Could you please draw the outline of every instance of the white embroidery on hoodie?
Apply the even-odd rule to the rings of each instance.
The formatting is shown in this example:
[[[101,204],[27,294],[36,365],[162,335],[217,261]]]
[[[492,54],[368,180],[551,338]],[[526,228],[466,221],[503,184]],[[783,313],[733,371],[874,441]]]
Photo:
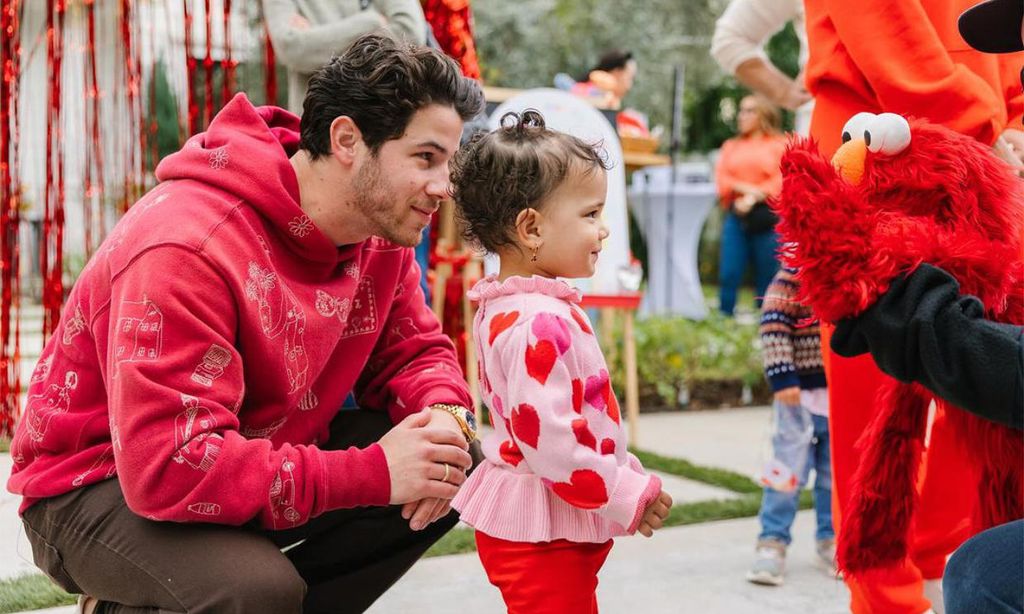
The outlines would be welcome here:
[[[45,391],[39,394],[29,396],[27,400],[25,422],[30,444],[34,453],[37,457],[52,420],[56,417],[67,413],[70,408],[72,391],[76,389],[78,384],[78,374],[74,371],[66,371],[64,385],[50,384]]]
[[[63,324],[62,341],[62,345],[70,345],[75,337],[86,329],[86,321],[81,309],[80,301],[74,308],[74,312],[71,318],[65,320]]]
[[[289,222],[289,232],[293,235],[299,238],[305,238],[313,229],[313,224],[310,218],[305,215],[297,216]]]
[[[304,334],[306,319],[303,308],[295,296],[287,287],[280,283],[277,274],[250,261],[249,266],[249,278],[245,284],[245,292],[247,299],[257,303],[260,321],[263,333],[272,340],[282,335],[284,343],[283,351],[285,362],[285,367],[289,382],[288,394],[294,394],[306,386],[308,376],[309,364],[304,345]]]
[[[216,344],[212,344],[194,370],[190,378],[194,382],[207,387],[212,387],[214,381],[223,375],[225,369],[232,359],[232,355],[228,349]]]
[[[180,394],[184,410],[175,418],[174,425],[175,452],[171,459],[180,464],[186,464],[194,469],[206,472],[213,468],[214,463],[223,445],[223,436],[209,431],[215,426],[212,412],[200,402],[198,398],[184,394]]]
[[[278,522],[283,517],[291,526],[295,526],[300,518],[300,514],[294,507],[296,500],[294,472],[294,463],[285,457],[279,471],[273,480],[269,493],[270,505],[272,512],[274,529],[280,527],[282,523]]]
[[[126,362],[158,361],[161,355],[163,335],[163,317],[160,308],[144,295],[141,301],[122,301],[122,308],[116,325],[114,357],[117,365]],[[113,375],[116,379],[120,369]]]
[[[210,167],[216,170],[223,170],[228,164],[229,160],[229,156],[226,145],[217,148],[210,151],[209,156],[209,161]]]

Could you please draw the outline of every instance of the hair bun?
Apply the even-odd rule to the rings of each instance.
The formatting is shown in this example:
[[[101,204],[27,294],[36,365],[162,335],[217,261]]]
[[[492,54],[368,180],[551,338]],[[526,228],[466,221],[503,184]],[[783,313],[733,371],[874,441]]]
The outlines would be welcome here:
[[[527,109],[519,113],[511,111],[504,114],[499,122],[502,130],[508,131],[520,136],[526,136],[532,132],[545,130],[546,126],[544,118],[540,112],[535,109]]]

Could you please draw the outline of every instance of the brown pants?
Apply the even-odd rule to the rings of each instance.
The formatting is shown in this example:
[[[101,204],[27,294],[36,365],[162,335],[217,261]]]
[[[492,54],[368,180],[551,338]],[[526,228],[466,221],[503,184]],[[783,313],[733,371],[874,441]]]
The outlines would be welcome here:
[[[117,478],[36,503],[22,515],[36,564],[68,592],[89,594],[103,601],[97,612],[262,613],[337,613],[362,612],[401,577],[428,548],[458,522],[455,511],[419,532],[411,531],[398,506],[347,509],[326,513],[299,527],[275,533],[252,527],[156,522],[138,516],[127,508]],[[341,412],[333,423],[328,449],[363,447],[379,439],[392,426],[385,412],[354,410]],[[282,553],[281,549],[305,539],[303,543]]]

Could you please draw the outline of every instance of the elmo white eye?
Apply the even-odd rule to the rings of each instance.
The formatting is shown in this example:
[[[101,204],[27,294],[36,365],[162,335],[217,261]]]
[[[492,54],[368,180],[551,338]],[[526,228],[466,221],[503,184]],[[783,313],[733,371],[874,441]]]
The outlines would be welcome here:
[[[906,119],[899,115],[891,113],[882,113],[869,121],[866,126],[864,137],[869,151],[888,156],[895,155],[907,148],[911,141],[911,136],[909,124]]]
[[[849,119],[843,127],[842,136],[842,142],[845,143],[854,138],[863,138],[865,130],[870,121],[878,117],[874,114],[865,112],[860,112]]]

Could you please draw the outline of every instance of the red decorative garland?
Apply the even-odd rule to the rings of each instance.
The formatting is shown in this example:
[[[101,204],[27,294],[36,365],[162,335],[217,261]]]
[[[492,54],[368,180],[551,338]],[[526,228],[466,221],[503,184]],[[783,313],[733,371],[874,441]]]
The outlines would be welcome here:
[[[85,191],[83,201],[83,207],[85,215],[85,242],[86,258],[91,257],[94,248],[102,238],[93,236],[92,230],[94,226],[92,218],[93,202],[99,203],[98,209],[100,236],[105,230],[105,213],[103,205],[104,180],[103,149],[100,137],[100,122],[101,118],[99,101],[100,97],[97,76],[96,53],[95,0],[85,0],[87,15],[87,35],[85,81],[86,100],[90,102],[86,109],[86,130],[89,135],[90,143],[85,149],[84,182]]]
[[[41,269],[43,276],[43,316],[42,331],[44,342],[57,327],[63,298],[62,265],[63,261],[64,207],[64,173],[61,93],[64,21],[67,0],[55,0],[47,6],[47,51],[49,82],[46,160],[47,173],[44,198],[43,238],[40,248]]]
[[[231,0],[224,0],[223,11],[224,42],[223,49],[224,56],[222,62],[222,85],[221,106],[225,105],[230,99],[235,88],[235,68],[236,64],[232,57],[231,30],[230,24],[231,10]]]
[[[205,69],[203,127],[208,126],[213,114],[213,84],[214,64],[212,56],[212,27],[211,0],[205,0],[205,56],[203,61],[204,71]]]
[[[198,131],[198,106],[195,98],[194,87],[196,67],[196,62],[192,52],[192,14],[189,7],[190,0],[183,0],[184,16],[184,43],[186,59],[188,109],[188,127],[187,136],[195,135]]]
[[[19,414],[20,376],[19,260],[18,235],[20,223],[20,184],[17,171],[18,87],[20,72],[20,35],[19,23],[20,7],[19,0],[4,0],[0,12],[0,205],[0,285],[2,289],[0,293],[0,437],[11,437]]]

